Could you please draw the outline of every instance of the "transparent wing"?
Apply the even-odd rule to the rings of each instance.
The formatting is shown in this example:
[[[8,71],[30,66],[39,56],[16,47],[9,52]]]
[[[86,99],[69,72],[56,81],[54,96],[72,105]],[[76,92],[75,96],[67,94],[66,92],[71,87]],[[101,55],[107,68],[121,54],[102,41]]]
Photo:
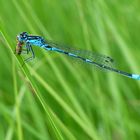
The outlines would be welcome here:
[[[82,50],[77,49],[67,46],[52,42],[47,42],[49,46],[53,47],[58,48],[66,52],[68,52],[81,57],[87,59],[88,59],[99,64],[109,67],[114,68],[115,66],[114,61],[111,57],[104,55],[93,52],[92,51]],[[75,58],[75,61],[79,60]],[[83,60],[82,62],[84,62]]]

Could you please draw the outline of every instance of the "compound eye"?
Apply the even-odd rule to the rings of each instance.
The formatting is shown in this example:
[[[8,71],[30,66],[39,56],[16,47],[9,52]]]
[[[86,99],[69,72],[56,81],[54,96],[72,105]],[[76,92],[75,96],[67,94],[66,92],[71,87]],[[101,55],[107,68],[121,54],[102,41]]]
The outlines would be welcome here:
[[[23,36],[27,36],[27,32],[22,32],[21,35]]]

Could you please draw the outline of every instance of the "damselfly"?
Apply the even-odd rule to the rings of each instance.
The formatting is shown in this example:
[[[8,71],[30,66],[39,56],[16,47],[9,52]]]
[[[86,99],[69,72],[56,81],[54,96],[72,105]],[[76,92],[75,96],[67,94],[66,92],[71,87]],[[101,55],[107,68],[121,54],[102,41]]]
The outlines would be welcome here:
[[[30,53],[31,53],[32,56],[24,60],[26,61],[26,62],[31,60],[36,57],[35,56],[34,52],[32,48],[32,46],[37,46],[44,49],[48,51],[52,51],[64,54],[68,56],[82,61],[85,63],[87,63],[95,66],[104,70],[112,71],[122,75],[133,79],[140,80],[140,75],[136,74],[133,74],[129,73],[116,69],[113,65],[114,61],[111,57],[95,53],[89,51],[79,50],[69,47],[62,46],[58,44],[51,42],[48,41],[43,38],[44,37],[38,36],[28,35],[28,33],[27,32],[23,32],[18,35],[17,36],[17,41],[16,54],[20,55],[23,51],[24,50],[27,54]],[[25,51],[23,48],[24,45],[25,49]]]

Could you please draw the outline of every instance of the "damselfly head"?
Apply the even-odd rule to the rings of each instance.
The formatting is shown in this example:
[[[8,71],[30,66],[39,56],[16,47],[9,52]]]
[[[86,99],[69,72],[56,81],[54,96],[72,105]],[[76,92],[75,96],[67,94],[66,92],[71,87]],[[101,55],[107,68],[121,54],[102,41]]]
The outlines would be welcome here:
[[[27,37],[28,37],[28,33],[27,32],[23,32],[18,35],[17,36],[17,40],[18,42],[22,42],[26,41]]]

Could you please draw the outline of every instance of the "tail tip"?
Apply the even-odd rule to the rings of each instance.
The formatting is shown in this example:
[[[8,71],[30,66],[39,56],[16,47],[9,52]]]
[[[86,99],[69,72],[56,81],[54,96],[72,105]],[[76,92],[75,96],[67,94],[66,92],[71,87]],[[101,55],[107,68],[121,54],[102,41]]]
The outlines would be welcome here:
[[[132,74],[132,78],[138,80],[140,80],[140,75],[136,74]]]

